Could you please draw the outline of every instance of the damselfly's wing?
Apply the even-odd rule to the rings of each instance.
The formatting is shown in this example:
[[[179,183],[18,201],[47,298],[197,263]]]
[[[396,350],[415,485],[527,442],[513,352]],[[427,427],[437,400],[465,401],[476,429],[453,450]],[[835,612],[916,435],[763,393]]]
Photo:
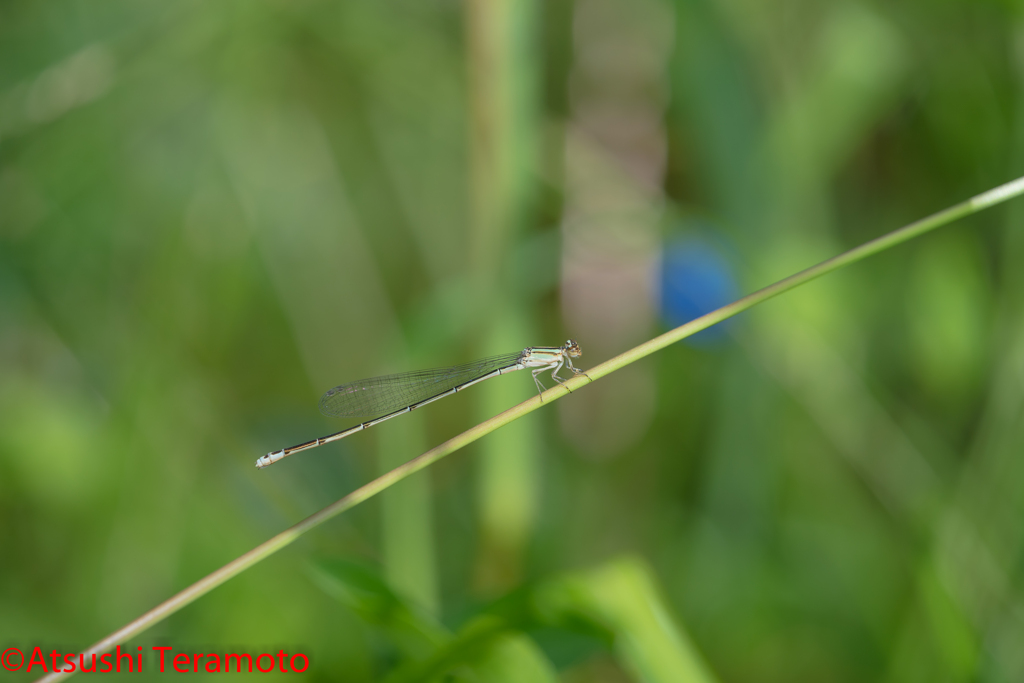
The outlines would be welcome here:
[[[486,358],[468,364],[445,368],[417,371],[370,378],[332,388],[324,394],[319,403],[320,410],[325,416],[335,417],[380,416],[431,398],[492,372],[497,369],[515,364],[520,356],[520,352]]]

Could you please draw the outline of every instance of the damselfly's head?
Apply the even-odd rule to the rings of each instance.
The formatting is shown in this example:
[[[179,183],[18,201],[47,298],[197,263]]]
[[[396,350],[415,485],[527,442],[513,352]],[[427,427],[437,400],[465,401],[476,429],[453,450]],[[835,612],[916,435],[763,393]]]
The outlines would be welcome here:
[[[573,357],[578,357],[582,356],[582,352],[578,344],[575,340],[569,339],[564,347],[563,347],[568,356]]]

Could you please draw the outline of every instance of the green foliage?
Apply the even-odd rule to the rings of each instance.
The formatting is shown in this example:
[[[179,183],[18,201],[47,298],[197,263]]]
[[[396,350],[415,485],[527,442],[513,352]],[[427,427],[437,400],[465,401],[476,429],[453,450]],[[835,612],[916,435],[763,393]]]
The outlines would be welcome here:
[[[0,646],[85,647],[381,473],[533,394],[529,378],[512,376],[259,473],[256,456],[336,430],[314,407],[323,389],[359,376],[448,364],[578,336],[590,367],[663,330],[651,288],[661,248],[675,239],[709,235],[746,293],[1021,174],[1024,68],[1016,3],[972,0],[598,0],[206,2],[11,0],[0,5]],[[1024,677],[1021,554],[1024,544],[1024,384],[1024,234],[1019,201],[848,268],[749,311],[717,344],[677,345],[568,397],[398,485],[256,564],[129,643],[264,650],[284,643],[312,655],[307,680],[698,681],[1018,680]],[[580,330],[571,281],[580,258],[611,278],[588,290],[592,313],[610,311],[627,290],[646,292],[626,305],[641,322]],[[569,245],[568,223],[585,235],[621,235],[652,249],[640,260],[618,245]],[[621,181],[579,212],[580,183],[608,169]],[[631,213],[607,208],[618,190],[647,203]],[[311,574],[307,557],[328,558]]]
[[[680,682],[709,683],[713,680],[686,635],[676,626],[645,565],[634,558],[622,558],[590,571],[552,577],[518,590],[502,598],[471,619],[455,633],[446,633],[437,623],[394,594],[381,579],[367,569],[347,563],[330,562],[319,565],[314,572],[319,585],[366,621],[381,629],[386,643],[395,647],[402,662],[386,680],[390,683],[439,680],[524,681],[558,680],[554,666],[527,634],[547,628],[541,642],[553,640],[558,633],[575,635],[611,651],[622,668],[644,683]]]

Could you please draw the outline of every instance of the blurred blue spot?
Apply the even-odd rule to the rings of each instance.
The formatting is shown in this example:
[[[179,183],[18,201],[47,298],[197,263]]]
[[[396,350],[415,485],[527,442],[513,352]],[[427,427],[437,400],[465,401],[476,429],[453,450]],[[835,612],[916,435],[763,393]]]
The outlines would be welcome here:
[[[676,327],[727,304],[738,298],[738,289],[729,263],[722,248],[711,241],[690,236],[673,240],[666,244],[663,254],[663,263],[660,286],[661,292],[661,314],[668,327]],[[722,342],[727,335],[730,322],[725,321],[688,338],[686,342],[698,346],[716,345]]]

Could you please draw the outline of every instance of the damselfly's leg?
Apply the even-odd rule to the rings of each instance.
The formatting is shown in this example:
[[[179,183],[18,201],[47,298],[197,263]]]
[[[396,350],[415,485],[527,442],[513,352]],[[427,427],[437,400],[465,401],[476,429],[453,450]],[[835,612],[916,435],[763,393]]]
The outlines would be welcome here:
[[[546,367],[541,367],[532,371],[532,375],[538,390],[538,392],[541,397],[541,401],[543,402],[543,396],[542,396],[544,389],[545,389],[540,381],[539,382],[538,374],[546,369]]]
[[[564,380],[556,374],[563,367],[564,359],[557,364],[551,372],[552,378],[561,385],[565,386]],[[571,389],[565,388],[571,393]]]
[[[576,375],[581,375],[586,376],[588,380],[593,381],[587,373],[574,367],[572,363],[570,358],[566,357],[565,361],[569,369]]]

